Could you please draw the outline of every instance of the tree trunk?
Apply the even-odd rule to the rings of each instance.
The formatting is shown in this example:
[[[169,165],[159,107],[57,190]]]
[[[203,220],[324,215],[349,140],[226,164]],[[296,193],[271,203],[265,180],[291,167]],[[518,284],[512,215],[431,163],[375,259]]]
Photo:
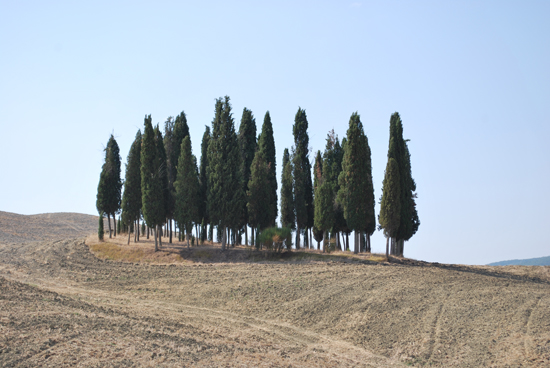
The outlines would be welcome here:
[[[386,237],[386,258],[389,262],[389,237]]]
[[[127,245],[131,244],[130,243],[130,239],[131,233],[130,228],[128,228],[128,240]]]
[[[298,224],[296,227],[296,250],[299,250],[300,248],[300,229]]]
[[[367,252],[370,253],[371,253],[371,245],[370,241],[371,237],[370,239],[370,234],[367,234]]]
[[[109,234],[109,238],[111,238],[111,227],[110,218],[110,214],[107,214],[108,222]]]
[[[146,239],[149,239],[150,233],[150,231],[149,226],[146,226]]]
[[[226,239],[227,231],[225,225],[222,232],[222,236],[221,247],[222,251],[225,251]]]
[[[158,225],[157,228],[159,228],[160,231],[158,231],[158,237],[159,245],[159,249],[162,248],[162,225]]]
[[[158,246],[156,233],[157,233],[156,229],[158,228],[158,224],[153,230],[155,242],[155,252],[159,251],[158,250]]]
[[[116,237],[117,231],[117,224],[115,215],[113,212],[113,219],[114,237]]]
[[[199,233],[199,225],[197,224],[195,224],[196,236],[196,244],[198,247],[199,243],[199,238],[200,240]]]
[[[309,228],[309,244],[311,249],[314,249],[314,246],[312,234],[312,228]]]
[[[186,231],[186,235],[187,247],[188,251],[190,249],[190,245],[189,240],[190,236],[188,231]]]
[[[172,221],[170,218],[169,223],[169,243],[172,244]]]
[[[244,234],[245,232],[245,244],[246,246],[250,245],[248,243],[248,225],[245,225],[245,226],[244,230],[245,228]]]
[[[345,244],[346,252],[349,248],[349,233],[346,233],[346,246]]]
[[[358,254],[359,253],[360,243],[360,232],[356,230],[355,233],[355,239],[354,250],[354,254]]]

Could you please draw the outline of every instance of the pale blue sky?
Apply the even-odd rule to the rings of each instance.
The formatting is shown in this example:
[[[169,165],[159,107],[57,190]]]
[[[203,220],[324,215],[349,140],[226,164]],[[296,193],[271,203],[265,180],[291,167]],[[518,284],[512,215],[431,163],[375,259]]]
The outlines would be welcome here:
[[[243,107],[253,110],[260,130],[267,109],[273,120],[279,173],[283,150],[292,145],[292,124],[298,106],[306,109],[309,122],[310,144],[313,151],[324,148],[327,131],[334,128],[340,138],[345,135],[351,113],[358,110],[371,146],[375,195],[379,200],[387,152],[390,114],[400,112],[412,157],[412,172],[418,187],[418,208],[421,224],[419,231],[405,246],[406,257],[450,263],[482,264],[507,259],[550,256],[550,243],[544,235],[549,225],[550,121],[546,110],[550,101],[550,1],[456,1],[413,2],[405,1],[202,2],[198,4],[175,2],[15,2],[0,1],[0,109],[2,116],[0,210],[25,214],[65,211],[94,214],[97,184],[104,156],[102,150],[112,131],[119,142],[123,162],[145,114],[152,114],[153,121],[161,123],[183,110],[187,113],[194,153],[198,156],[204,125],[212,123],[215,97],[231,96],[237,130]],[[373,251],[382,252],[386,241],[379,231],[373,238]]]

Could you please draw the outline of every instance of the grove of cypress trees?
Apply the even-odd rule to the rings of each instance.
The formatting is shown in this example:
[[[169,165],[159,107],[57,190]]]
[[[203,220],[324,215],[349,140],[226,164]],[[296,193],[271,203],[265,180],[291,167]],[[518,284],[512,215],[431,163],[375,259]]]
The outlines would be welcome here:
[[[390,143],[388,151],[388,159],[391,158],[395,159],[399,169],[400,191],[400,224],[399,229],[395,237],[396,243],[395,249],[392,248],[392,254],[402,256],[404,249],[404,242],[410,239],[416,232],[420,224],[415,202],[416,194],[416,184],[411,173],[410,154],[407,145],[407,141],[403,139],[403,128],[401,119],[399,113],[395,112],[390,119]]]
[[[201,144],[201,153],[200,162],[199,181],[200,187],[199,191],[198,214],[199,218],[201,218],[201,239],[203,242],[206,237],[206,227],[210,222],[208,213],[207,208],[207,200],[208,178],[207,174],[208,160],[208,147],[210,139],[210,127],[205,126],[205,132],[204,132]]]
[[[161,160],[157,146],[157,137],[152,126],[151,115],[145,117],[144,122],[144,131],[142,139],[141,158],[141,177],[142,199],[142,211],[144,219],[148,227],[153,229],[155,240],[155,251],[158,251],[157,233],[159,233],[158,228],[165,220],[165,206],[163,182],[163,173],[164,169],[161,166]]]
[[[192,231],[193,223],[198,218],[199,202],[199,193],[200,189],[196,165],[196,160],[192,154],[190,137],[186,136],[183,141],[181,146],[180,155],[178,162],[177,175],[177,179],[175,183],[176,197],[176,203],[175,218],[179,225],[185,228],[187,244],[189,249],[189,238]]]
[[[252,162],[254,158],[257,144],[256,139],[256,121],[251,111],[244,107],[239,130],[238,138],[241,160],[241,172],[243,192],[247,193],[249,189],[248,184],[250,179]],[[248,246],[248,234],[247,227],[250,223],[248,214],[247,201],[244,202],[240,227],[244,227],[245,233],[245,242]]]
[[[308,191],[312,190],[309,156],[309,137],[307,132],[308,126],[307,116],[305,110],[299,108],[295,116],[295,122],[293,126],[294,145],[293,160],[293,178],[296,224],[296,249],[300,249],[300,232],[308,226],[308,215],[310,211],[308,211],[308,204],[313,205],[309,203],[311,197]],[[307,231],[305,235],[307,238]]]
[[[220,98],[216,100],[215,115],[211,137],[208,149],[208,210],[212,222],[219,223],[222,231],[222,250],[225,250],[227,235],[227,228],[235,228],[239,221],[242,208],[242,201],[246,200],[242,191],[239,148],[231,110],[230,100],[227,95],[224,100]]]
[[[139,129],[128,154],[124,186],[124,192],[122,198],[122,210],[124,223],[128,225],[139,220],[141,213],[142,204],[141,181],[141,132]],[[137,230],[134,233],[134,241],[136,241]]]
[[[401,194],[399,168],[397,162],[394,158],[389,158],[387,164],[383,184],[383,192],[381,202],[381,207],[379,217],[379,222],[380,226],[383,230],[386,237],[386,258],[389,254],[389,240],[396,237],[398,234],[400,226],[401,205],[400,198]]]
[[[347,132],[347,141],[342,162],[342,170],[339,176],[338,181],[340,188],[338,195],[338,202],[342,205],[348,228],[355,231],[356,237],[354,249],[354,253],[359,253],[360,233],[370,229],[370,223],[375,221],[374,214],[374,192],[372,184],[372,175],[370,161],[370,151],[367,138],[364,133],[362,124],[359,116],[356,112],[351,115]]]
[[[269,226],[275,226],[275,222],[278,214],[277,204],[278,202],[277,193],[278,185],[276,177],[276,152],[272,124],[269,111],[267,111],[265,115],[261,133],[258,142],[258,150],[261,151],[266,162],[269,172],[269,196],[265,198],[268,202],[268,218]]]
[[[113,135],[111,135],[105,149],[105,161],[103,165],[98,186],[96,205],[98,212],[107,214],[109,229],[109,238],[111,238],[111,230],[110,217],[113,216],[114,227],[115,237],[116,235],[116,222],[115,215],[120,210],[121,204],[121,193],[122,183],[120,175],[121,171],[121,166],[120,151],[117,143]]]

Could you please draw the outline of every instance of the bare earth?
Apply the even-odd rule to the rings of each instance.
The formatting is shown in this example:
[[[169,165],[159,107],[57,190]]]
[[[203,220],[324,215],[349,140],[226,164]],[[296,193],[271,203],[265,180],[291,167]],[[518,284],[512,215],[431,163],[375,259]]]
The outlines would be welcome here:
[[[222,254],[217,247],[192,247],[189,252],[182,244],[166,244],[161,252],[153,254],[150,240],[128,246],[124,236],[108,243],[124,259],[140,254],[141,262],[123,262],[98,258],[90,248],[99,256],[108,257],[97,246],[96,236],[86,236],[96,231],[97,217],[75,214],[24,216],[0,212],[0,367],[70,366],[181,366],[340,367],[443,366],[546,367],[550,365],[550,267],[532,266],[479,267],[433,264],[404,259],[389,263],[372,261],[367,256],[353,257],[342,254],[281,257],[275,260],[245,248],[233,248]]]

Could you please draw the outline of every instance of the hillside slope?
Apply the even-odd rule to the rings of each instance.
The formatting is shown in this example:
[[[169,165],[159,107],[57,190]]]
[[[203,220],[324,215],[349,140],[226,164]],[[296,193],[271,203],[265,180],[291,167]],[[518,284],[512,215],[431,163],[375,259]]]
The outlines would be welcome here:
[[[434,264],[404,260],[400,263],[361,263],[339,262],[334,259],[293,262],[185,262],[167,265],[116,262],[96,258],[82,239],[0,244],[0,366],[58,366],[79,364],[85,366],[167,366],[351,367],[430,366],[450,367],[513,366],[546,367],[550,364],[550,267],[478,267]],[[173,252],[175,248],[165,245],[161,252]],[[226,252],[229,259],[236,250],[230,249]]]
[[[31,215],[23,215],[7,212],[0,211],[0,243],[36,241],[62,239],[69,237],[80,237],[97,232],[98,224],[98,216],[75,213],[50,213]]]

